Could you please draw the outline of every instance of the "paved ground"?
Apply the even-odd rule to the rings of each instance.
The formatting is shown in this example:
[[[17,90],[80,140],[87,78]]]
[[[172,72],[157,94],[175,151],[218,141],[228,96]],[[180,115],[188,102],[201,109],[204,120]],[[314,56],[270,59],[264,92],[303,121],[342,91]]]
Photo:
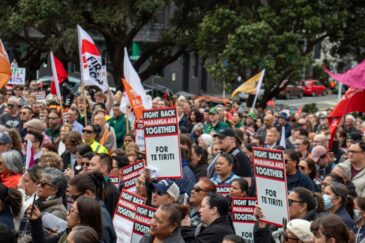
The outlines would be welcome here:
[[[278,104],[282,104],[287,105],[291,107],[298,107],[298,106],[312,103],[316,103],[319,110],[324,110],[330,107],[334,107],[338,102],[338,96],[336,95],[326,95],[328,96],[308,97],[304,97],[301,99],[292,99],[288,100],[282,99],[277,99],[276,102]]]

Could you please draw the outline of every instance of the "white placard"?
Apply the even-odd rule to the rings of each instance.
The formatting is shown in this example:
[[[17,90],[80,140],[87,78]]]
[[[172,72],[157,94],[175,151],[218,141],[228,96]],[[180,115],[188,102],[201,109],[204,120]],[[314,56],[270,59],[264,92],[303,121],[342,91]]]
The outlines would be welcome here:
[[[253,229],[256,222],[256,218],[254,215],[254,209],[257,202],[256,198],[250,198],[246,197],[238,198],[232,197],[232,218],[233,224],[236,234],[244,239],[248,243],[254,243],[254,234]]]
[[[25,85],[26,69],[27,68],[23,68],[13,67],[11,68],[12,72],[12,76],[10,80],[9,79],[8,84],[15,85]]]
[[[180,154],[180,144],[178,130],[178,122],[176,108],[171,108],[145,110],[143,113],[145,139],[146,153],[147,167],[156,170],[158,179],[166,178],[175,179],[180,179],[182,176],[182,168]]]
[[[284,157],[284,151],[260,148],[253,148],[254,165],[254,169],[256,181],[257,196],[258,204],[261,209],[264,216],[261,221],[282,227],[283,218],[289,219],[288,216],[288,211],[287,188],[286,175]]]

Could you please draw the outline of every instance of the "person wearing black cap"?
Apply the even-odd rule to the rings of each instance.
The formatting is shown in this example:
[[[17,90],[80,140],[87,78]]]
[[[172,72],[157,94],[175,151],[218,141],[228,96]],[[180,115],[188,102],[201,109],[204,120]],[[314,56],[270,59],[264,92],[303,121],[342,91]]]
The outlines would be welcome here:
[[[221,151],[230,154],[234,159],[233,172],[237,175],[241,177],[252,177],[252,172],[251,163],[248,157],[242,152],[237,144],[236,139],[236,134],[232,128],[225,128],[217,131],[218,141]],[[208,168],[208,174],[209,179],[215,175],[215,164],[220,155],[220,153],[213,158],[211,163]]]

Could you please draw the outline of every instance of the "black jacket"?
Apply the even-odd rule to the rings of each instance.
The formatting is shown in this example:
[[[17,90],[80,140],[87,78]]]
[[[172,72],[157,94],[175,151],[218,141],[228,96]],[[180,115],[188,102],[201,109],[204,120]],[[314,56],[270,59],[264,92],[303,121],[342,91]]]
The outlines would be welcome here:
[[[103,237],[103,243],[116,243],[117,238],[116,235],[112,221],[112,219],[110,215],[103,202],[99,200],[98,202],[100,206],[101,210],[102,221]]]
[[[235,234],[235,232],[232,224],[227,216],[224,216],[217,219],[208,226],[206,227],[198,227],[202,225],[200,225],[197,227],[193,235],[183,235],[184,239],[187,243],[211,243],[222,242],[223,238],[227,235],[231,234]]]
[[[105,206],[107,209],[111,217],[113,215],[119,199],[119,194],[118,190],[115,186],[110,180],[109,177],[106,181],[105,194],[105,201],[104,199]]]

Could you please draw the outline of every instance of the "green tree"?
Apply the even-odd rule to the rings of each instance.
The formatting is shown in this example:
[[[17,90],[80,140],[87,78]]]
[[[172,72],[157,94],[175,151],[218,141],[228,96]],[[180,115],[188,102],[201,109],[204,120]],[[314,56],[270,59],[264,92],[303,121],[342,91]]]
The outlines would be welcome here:
[[[233,3],[228,6],[219,6],[203,19],[198,33],[197,44],[199,51],[206,59],[206,67],[216,80],[234,83],[239,75],[244,80],[266,67],[266,75],[264,80],[265,92],[262,99],[258,101],[258,106],[265,107],[268,100],[278,95],[290,82],[300,79],[303,74],[303,68],[313,63],[313,49],[316,44],[327,38],[336,40],[344,37],[344,30],[349,19],[348,5],[352,5],[350,0],[325,0],[321,1],[299,0],[281,0],[271,1],[249,1]]]
[[[76,25],[80,24],[86,31],[102,38],[105,42],[111,64],[110,68],[117,86],[120,86],[120,78],[123,74],[123,48],[131,46],[135,37],[143,28],[147,28],[156,23],[161,14],[161,10],[168,9],[165,14],[166,22],[160,29],[160,36],[157,40],[141,43],[141,55],[134,64],[143,81],[177,59],[180,55],[193,50],[197,31],[202,18],[206,12],[224,1],[215,0],[209,1],[202,1],[186,0],[182,1],[160,0],[105,0],[95,1],[77,0],[0,0],[0,27],[1,37],[10,43],[15,49],[15,56],[20,65],[35,71],[45,59],[51,49],[64,62],[72,62],[78,65],[78,58]]]

